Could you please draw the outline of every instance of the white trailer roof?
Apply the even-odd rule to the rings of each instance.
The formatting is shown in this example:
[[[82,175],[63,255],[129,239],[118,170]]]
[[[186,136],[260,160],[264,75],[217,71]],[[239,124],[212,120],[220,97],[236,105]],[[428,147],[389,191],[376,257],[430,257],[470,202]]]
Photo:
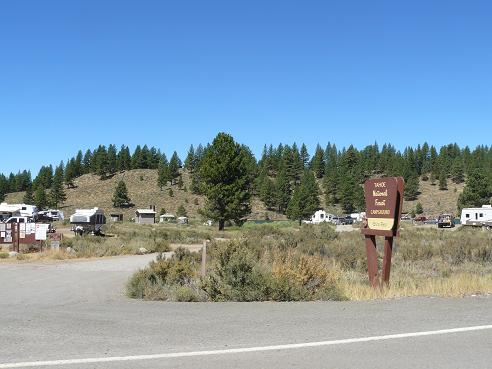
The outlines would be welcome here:
[[[10,213],[17,212],[21,210],[21,206],[17,205],[18,204],[13,204],[1,203],[0,206],[0,212]]]
[[[104,212],[100,209],[96,207],[92,209],[76,209],[75,214],[80,215],[84,215],[89,216],[93,215],[97,213],[102,213]]]
[[[151,209],[138,209],[134,212],[137,214],[151,214],[155,215],[156,213],[157,212]]]

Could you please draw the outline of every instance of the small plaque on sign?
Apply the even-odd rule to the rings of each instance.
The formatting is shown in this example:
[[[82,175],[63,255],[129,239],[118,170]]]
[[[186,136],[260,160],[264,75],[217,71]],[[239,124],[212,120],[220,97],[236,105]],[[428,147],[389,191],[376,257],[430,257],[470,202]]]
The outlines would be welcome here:
[[[366,212],[367,216],[367,225],[369,229],[387,231],[394,230],[397,224],[398,200],[398,187],[397,178],[391,177],[393,178],[383,178],[370,180],[365,183]]]

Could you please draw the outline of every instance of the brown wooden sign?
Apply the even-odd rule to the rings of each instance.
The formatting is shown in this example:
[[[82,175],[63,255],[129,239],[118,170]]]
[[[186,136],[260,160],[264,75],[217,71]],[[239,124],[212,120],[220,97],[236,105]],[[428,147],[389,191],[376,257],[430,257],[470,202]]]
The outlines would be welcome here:
[[[366,203],[366,215],[362,232],[365,236],[366,240],[366,250],[368,262],[368,269],[369,279],[372,285],[377,288],[380,284],[378,265],[378,257],[375,236],[385,236],[385,253],[383,261],[383,282],[389,283],[390,276],[391,264],[393,241],[393,237],[399,234],[400,221],[403,202],[404,182],[403,177],[385,177],[366,181],[364,186]]]

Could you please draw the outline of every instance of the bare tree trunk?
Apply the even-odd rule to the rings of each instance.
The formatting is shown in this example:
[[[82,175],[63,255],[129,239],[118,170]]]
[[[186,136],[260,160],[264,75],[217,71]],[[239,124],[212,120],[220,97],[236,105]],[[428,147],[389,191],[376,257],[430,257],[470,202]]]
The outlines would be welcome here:
[[[219,231],[223,231],[225,227],[225,221],[223,220],[219,220]]]

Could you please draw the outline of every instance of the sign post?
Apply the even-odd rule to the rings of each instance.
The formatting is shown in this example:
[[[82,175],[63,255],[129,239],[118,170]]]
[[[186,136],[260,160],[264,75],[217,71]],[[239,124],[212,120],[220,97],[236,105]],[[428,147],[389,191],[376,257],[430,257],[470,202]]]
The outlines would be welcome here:
[[[404,184],[404,179],[401,177],[388,177],[369,180],[365,183],[364,188],[366,204],[366,217],[364,221],[362,232],[365,236],[365,242],[368,266],[368,274],[370,283],[373,287],[377,287],[381,286],[378,264],[378,255],[376,245],[376,236],[383,236],[385,239],[382,278],[382,283],[388,284],[390,279],[392,253],[393,249],[393,238],[399,235],[400,222],[403,202]]]

